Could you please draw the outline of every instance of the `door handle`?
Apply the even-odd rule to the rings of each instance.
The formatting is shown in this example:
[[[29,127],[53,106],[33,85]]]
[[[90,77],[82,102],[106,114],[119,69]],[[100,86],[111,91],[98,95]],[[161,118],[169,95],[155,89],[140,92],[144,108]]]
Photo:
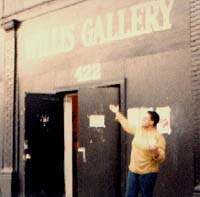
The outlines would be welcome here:
[[[86,163],[87,162],[86,157],[86,151],[85,147],[80,147],[78,148],[78,152],[79,152],[83,154],[83,162]]]

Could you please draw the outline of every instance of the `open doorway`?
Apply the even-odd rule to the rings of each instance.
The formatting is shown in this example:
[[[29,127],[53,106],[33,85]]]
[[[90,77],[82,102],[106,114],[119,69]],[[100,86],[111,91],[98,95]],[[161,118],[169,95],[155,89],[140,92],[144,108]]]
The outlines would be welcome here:
[[[60,196],[75,197],[80,196],[84,197],[103,196],[121,196],[122,175],[123,171],[121,165],[123,156],[121,142],[122,138],[119,126],[114,120],[114,116],[109,110],[109,104],[120,104],[120,90],[118,86],[98,88],[88,88],[80,89],[74,94],[67,94],[63,96],[40,94],[27,94],[25,99],[26,103],[25,124],[26,128],[25,139],[26,144],[25,149],[25,153],[30,153],[30,159],[27,158],[25,168],[25,177],[26,197],[33,196],[49,196],[53,193],[55,197]]]
[[[35,196],[48,196],[61,197],[59,196],[77,197],[78,186],[77,181],[78,170],[77,163],[78,137],[78,97],[76,94],[63,96],[65,98],[52,94],[27,94],[25,98],[25,129],[24,152],[23,156],[25,163],[25,193],[26,197]]]
[[[109,104],[119,104],[119,87],[107,87],[103,88],[89,88],[79,89],[76,94],[66,94],[64,97],[64,124],[65,164],[65,194],[69,197],[75,197],[80,196],[84,197],[105,196],[113,196],[117,197],[121,196],[121,160],[120,156],[121,152],[121,139],[119,125],[114,120],[114,115],[109,110]],[[92,120],[93,116],[95,120]],[[99,118],[101,118],[100,123]]]
[[[78,197],[78,154],[77,156],[78,150],[78,96],[76,95],[75,94],[72,98],[72,124],[73,122],[72,129],[73,127],[72,134],[72,146],[73,144],[72,150],[74,151],[72,151],[73,171],[73,197]]]
[[[26,197],[35,196],[53,196],[58,197],[63,196],[64,192],[64,139],[63,116],[63,99],[58,97],[57,95],[49,94],[27,94],[25,98],[25,133],[24,150],[25,172],[25,193]]]

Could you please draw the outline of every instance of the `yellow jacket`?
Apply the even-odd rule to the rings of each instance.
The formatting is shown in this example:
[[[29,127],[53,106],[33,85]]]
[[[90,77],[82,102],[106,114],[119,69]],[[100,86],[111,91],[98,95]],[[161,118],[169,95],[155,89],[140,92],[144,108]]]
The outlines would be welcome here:
[[[158,172],[159,170],[159,163],[163,162],[165,159],[165,153],[166,143],[165,139],[163,135],[157,132],[156,128],[155,128],[151,130],[145,130],[144,128],[131,126],[128,122],[128,120],[119,112],[118,112],[115,119],[120,123],[124,130],[130,134],[135,135],[132,141],[131,160],[130,158],[129,170],[135,173],[142,174],[154,172]],[[155,158],[152,152],[148,148],[150,144],[152,141],[156,141],[156,143],[158,147],[159,157]]]

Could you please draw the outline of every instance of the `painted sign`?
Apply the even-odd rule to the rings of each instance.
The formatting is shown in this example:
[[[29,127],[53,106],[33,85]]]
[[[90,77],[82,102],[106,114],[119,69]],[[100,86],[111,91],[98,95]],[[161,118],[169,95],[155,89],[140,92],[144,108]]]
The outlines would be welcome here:
[[[97,63],[95,64],[91,64],[79,66],[75,71],[74,76],[78,83],[79,82],[83,82],[95,80],[101,79],[101,64]]]
[[[172,23],[170,18],[172,9],[173,8],[174,0],[153,0],[147,2],[131,5],[131,6],[108,12],[94,17],[88,18],[84,20],[79,24],[71,24],[59,25],[43,29],[41,29],[36,32],[34,31],[27,36],[23,38],[24,39],[25,54],[27,59],[33,59],[51,55],[60,53],[65,52],[70,52],[78,46],[88,47],[121,40],[150,33],[164,31],[172,28]]]
[[[114,41],[141,35],[158,31],[166,30],[171,28],[170,15],[174,1],[175,0],[156,0],[154,1],[150,1],[136,5],[133,5],[127,8],[123,8],[116,11],[118,12],[111,12],[104,15],[106,16],[98,16],[95,18],[89,18],[84,22],[82,32],[82,42],[83,46],[92,46],[104,43],[108,43]],[[117,29],[116,27],[114,31],[114,24],[118,24]]]
[[[164,107],[157,107],[155,111],[159,114],[160,118],[160,120],[158,124],[157,123],[157,128],[158,132],[165,134],[171,134],[170,116],[171,108],[168,106]],[[128,111],[128,120],[129,124],[133,126],[137,126],[141,125],[142,119],[144,115],[147,111],[151,111],[154,109],[151,107],[140,107],[136,108],[129,108]]]

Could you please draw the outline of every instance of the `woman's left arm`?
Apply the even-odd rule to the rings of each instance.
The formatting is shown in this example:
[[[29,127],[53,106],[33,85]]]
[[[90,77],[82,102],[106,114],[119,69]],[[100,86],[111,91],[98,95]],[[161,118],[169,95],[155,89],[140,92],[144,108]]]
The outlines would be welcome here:
[[[157,146],[156,148],[152,150],[153,158],[155,160],[161,163],[162,162],[165,160],[165,153],[166,145],[166,141],[163,135],[161,134],[160,133],[157,139]]]

